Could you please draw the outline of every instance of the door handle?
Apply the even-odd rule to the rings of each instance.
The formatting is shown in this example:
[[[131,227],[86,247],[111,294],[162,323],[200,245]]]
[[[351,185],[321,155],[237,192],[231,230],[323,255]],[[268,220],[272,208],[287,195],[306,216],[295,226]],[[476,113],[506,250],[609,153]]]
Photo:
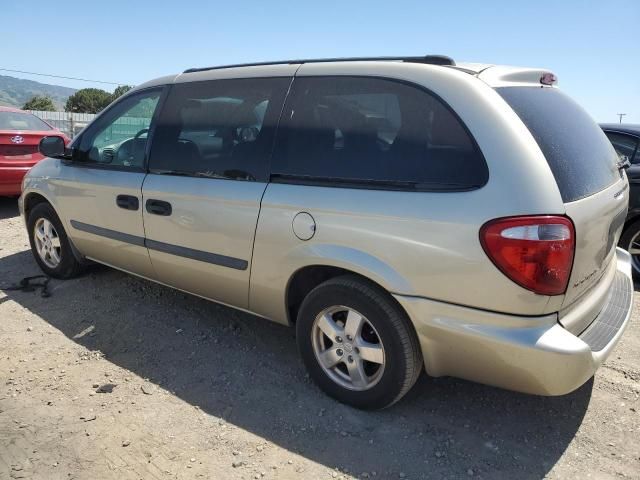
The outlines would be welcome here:
[[[148,213],[163,216],[169,216],[172,212],[172,208],[171,204],[165,201],[154,199],[148,199],[146,202],[146,209]]]
[[[137,197],[129,195],[118,195],[116,199],[116,203],[118,207],[129,210],[134,210],[134,211],[139,209],[139,201]]]

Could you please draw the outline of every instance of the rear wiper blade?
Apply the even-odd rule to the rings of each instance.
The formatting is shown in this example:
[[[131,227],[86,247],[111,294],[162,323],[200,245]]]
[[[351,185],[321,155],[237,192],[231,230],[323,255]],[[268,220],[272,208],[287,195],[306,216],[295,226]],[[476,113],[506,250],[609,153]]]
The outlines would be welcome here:
[[[630,167],[631,167],[631,163],[628,158],[627,156],[622,156],[620,161],[616,163],[616,166],[618,170],[626,169]]]

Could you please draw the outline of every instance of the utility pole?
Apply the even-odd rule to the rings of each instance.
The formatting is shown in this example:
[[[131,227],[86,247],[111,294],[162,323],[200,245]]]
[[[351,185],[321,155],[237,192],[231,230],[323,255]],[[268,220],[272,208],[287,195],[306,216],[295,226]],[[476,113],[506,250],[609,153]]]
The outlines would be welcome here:
[[[625,113],[620,113],[616,114],[619,116],[619,122],[621,125],[622,121],[622,117],[628,115]]]

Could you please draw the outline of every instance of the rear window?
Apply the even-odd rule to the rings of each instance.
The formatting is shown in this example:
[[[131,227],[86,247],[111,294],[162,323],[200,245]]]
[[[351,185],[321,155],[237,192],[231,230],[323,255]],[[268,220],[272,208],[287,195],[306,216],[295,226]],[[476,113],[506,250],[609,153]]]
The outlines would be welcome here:
[[[564,202],[571,202],[588,196],[602,190],[620,179],[617,167],[618,157],[610,142],[600,128],[582,107],[558,89],[545,87],[502,87],[496,89],[512,108],[527,127],[538,144],[548,163],[557,183]]]
[[[334,186],[410,190],[463,190],[477,188],[485,184],[488,178],[487,166],[475,143],[460,120],[440,99],[421,88],[391,80],[365,77],[300,77],[294,81],[294,91],[287,101],[277,150],[274,158],[272,172],[279,180]]]
[[[34,115],[28,113],[12,112],[0,112],[0,130],[34,131],[52,130],[50,126],[39,118]]]

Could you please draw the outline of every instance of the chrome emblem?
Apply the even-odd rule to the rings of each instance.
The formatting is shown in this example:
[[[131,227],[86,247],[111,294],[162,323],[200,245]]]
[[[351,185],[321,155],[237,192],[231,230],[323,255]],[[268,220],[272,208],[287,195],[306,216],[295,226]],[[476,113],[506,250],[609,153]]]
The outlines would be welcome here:
[[[18,135],[17,135],[10,138],[11,142],[17,144],[21,144],[24,142],[24,138],[22,136]]]
[[[616,199],[617,199],[622,196],[629,187],[628,188],[628,184],[625,184],[623,188],[620,190],[614,193],[613,198]],[[622,175],[622,170],[621,172],[621,177]]]

